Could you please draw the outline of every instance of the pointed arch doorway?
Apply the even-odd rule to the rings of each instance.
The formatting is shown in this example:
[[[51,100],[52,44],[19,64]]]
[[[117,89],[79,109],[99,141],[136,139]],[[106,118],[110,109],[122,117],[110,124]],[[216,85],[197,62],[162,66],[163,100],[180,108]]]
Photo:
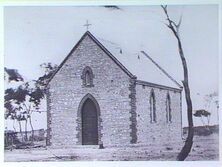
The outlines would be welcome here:
[[[100,132],[98,127],[100,126],[100,111],[99,106],[96,100],[91,94],[87,94],[82,100],[80,103],[80,108],[81,118],[80,116],[81,122],[81,129],[80,133],[81,139],[81,144],[84,145],[98,145],[99,141],[99,136]]]

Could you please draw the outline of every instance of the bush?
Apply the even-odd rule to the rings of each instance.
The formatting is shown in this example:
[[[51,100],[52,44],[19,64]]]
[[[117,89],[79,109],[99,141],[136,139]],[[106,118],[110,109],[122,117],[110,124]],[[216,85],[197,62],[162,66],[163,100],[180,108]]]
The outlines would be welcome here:
[[[30,136],[29,141],[41,141],[45,140],[45,137],[43,136],[39,136],[35,135],[33,136],[34,137]]]

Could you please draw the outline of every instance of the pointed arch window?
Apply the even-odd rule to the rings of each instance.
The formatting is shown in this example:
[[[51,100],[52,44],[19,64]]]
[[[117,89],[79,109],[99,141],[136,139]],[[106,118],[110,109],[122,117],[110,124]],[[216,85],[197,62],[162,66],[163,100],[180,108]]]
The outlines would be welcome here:
[[[166,102],[166,119],[168,123],[171,123],[172,121],[171,105],[171,101],[169,93],[167,93]]]
[[[151,90],[150,99],[150,115],[151,123],[157,122],[156,121],[156,106],[155,95],[153,89]]]
[[[86,86],[89,86],[91,83],[90,72],[88,71],[86,71],[85,76],[85,82]]]
[[[93,86],[93,81],[94,75],[92,69],[88,66],[84,68],[82,74],[81,79],[82,77],[83,82],[83,86],[88,87],[93,87],[94,85]]]

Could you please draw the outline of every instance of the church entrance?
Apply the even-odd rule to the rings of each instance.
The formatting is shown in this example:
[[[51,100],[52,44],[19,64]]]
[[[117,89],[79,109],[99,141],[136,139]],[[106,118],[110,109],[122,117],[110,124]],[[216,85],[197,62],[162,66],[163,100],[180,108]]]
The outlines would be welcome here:
[[[82,107],[82,112],[81,110],[82,116],[82,144],[85,145],[98,145],[98,112],[95,104],[89,97],[84,103]]]

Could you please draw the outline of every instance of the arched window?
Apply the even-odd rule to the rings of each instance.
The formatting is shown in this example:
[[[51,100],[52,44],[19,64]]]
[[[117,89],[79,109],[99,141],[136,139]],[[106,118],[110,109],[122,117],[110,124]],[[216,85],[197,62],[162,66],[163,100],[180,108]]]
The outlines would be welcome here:
[[[156,122],[156,112],[155,99],[155,95],[153,90],[151,90],[150,99],[150,113],[151,123]]]
[[[92,83],[90,83],[91,81],[89,80],[91,80],[90,76],[90,72],[88,71],[86,71],[85,76],[85,82],[86,86],[88,86]]]
[[[171,108],[171,102],[169,93],[167,94],[166,103],[166,119],[168,123],[172,122]]]
[[[95,86],[93,84],[93,80],[94,76],[91,68],[87,66],[87,67],[84,68],[82,74],[81,79],[82,77],[83,82],[83,86],[90,87]]]

